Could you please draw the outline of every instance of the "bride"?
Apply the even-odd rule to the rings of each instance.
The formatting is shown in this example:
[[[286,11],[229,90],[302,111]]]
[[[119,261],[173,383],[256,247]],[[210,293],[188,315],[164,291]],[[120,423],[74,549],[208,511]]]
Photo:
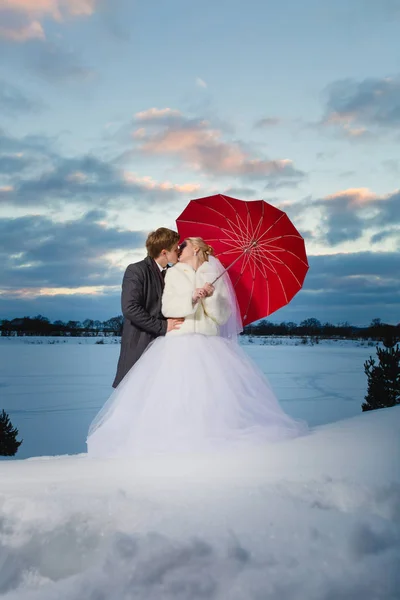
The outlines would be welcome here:
[[[237,343],[237,336],[243,328],[233,287],[220,262],[213,255],[212,248],[201,238],[188,238],[181,244],[179,263],[167,271],[161,311],[166,318],[185,318],[181,327],[154,341],[124,378],[91,424],[87,440],[88,454],[94,457],[132,456],[159,453],[200,452],[280,440],[298,436],[306,431],[306,425],[291,418],[282,410],[266,378]]]

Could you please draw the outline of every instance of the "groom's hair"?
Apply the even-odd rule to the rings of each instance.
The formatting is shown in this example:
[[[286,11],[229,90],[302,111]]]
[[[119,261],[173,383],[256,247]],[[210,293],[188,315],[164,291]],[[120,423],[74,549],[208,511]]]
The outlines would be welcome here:
[[[166,228],[159,228],[148,235],[146,242],[146,246],[148,254],[151,258],[155,259],[159,257],[163,249],[170,251],[175,244],[179,242],[180,236],[177,232]]]

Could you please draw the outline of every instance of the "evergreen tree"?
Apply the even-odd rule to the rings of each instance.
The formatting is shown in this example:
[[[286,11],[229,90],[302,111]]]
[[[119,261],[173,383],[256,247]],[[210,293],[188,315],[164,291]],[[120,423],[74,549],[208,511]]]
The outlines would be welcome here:
[[[364,411],[390,407],[400,404],[400,347],[396,342],[395,338],[386,338],[384,342],[385,348],[377,348],[378,365],[371,356],[364,364],[364,369],[368,379],[368,390],[365,398],[366,402],[362,404],[362,410]]]
[[[16,439],[18,435],[18,429],[13,427],[8,414],[3,410],[0,414],[0,456],[14,456],[17,452],[19,447],[22,443],[22,439],[20,442]]]

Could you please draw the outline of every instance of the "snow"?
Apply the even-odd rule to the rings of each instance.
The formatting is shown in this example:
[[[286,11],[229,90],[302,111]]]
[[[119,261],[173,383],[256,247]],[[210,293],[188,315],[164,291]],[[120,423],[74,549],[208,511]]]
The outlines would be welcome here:
[[[364,413],[359,409],[365,392],[363,362],[375,349],[346,343],[312,346],[245,344],[246,349],[268,375],[287,412],[308,419],[313,428],[308,436],[244,453],[137,460],[91,460],[83,453],[85,428],[100,404],[107,398],[119,348],[114,342],[101,345],[76,339],[63,344],[28,344],[0,339],[0,387],[2,402],[25,437],[25,456],[82,452],[76,455],[0,461],[0,592],[6,600],[129,600],[193,600],[202,599],[229,600],[399,600],[400,594],[400,407]]]
[[[73,454],[86,452],[85,440],[89,424],[110,394],[120,347],[115,338],[10,338],[0,337],[0,407],[7,411],[24,441],[18,453],[18,459],[41,455]],[[312,427],[359,414],[366,389],[366,378],[363,368],[364,361],[376,350],[372,347],[362,346],[343,340],[327,340],[313,346],[302,346],[298,338],[253,338],[253,344],[245,337],[241,341],[246,350],[268,377],[284,409],[295,418],[304,418]]]

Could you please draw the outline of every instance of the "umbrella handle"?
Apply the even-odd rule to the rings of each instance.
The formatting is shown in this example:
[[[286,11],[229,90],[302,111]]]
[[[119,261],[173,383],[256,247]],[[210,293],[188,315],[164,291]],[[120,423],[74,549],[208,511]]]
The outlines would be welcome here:
[[[244,254],[248,253],[251,249],[257,245],[257,241],[254,241],[249,248],[247,248],[220,274],[211,284],[212,285],[213,285],[237,262]]]

